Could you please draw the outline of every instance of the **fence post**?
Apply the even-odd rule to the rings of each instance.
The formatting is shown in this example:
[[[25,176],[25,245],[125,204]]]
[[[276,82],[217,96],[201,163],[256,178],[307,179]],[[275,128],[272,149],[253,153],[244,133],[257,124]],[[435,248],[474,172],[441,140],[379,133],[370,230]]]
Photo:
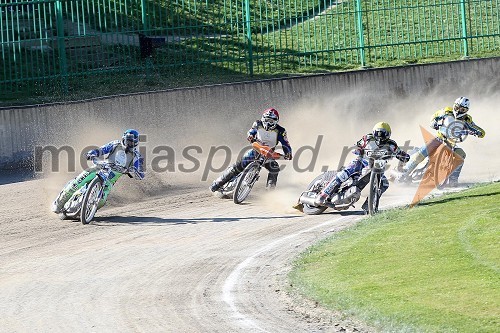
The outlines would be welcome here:
[[[460,3],[461,14],[462,28],[462,36],[463,42],[464,54],[463,58],[469,58],[469,55],[467,35],[466,15],[466,10],[465,1],[467,0],[461,0]]]
[[[141,16],[143,27],[144,33],[145,35],[149,35],[149,33],[147,33],[148,28],[147,15],[147,11],[146,13],[147,8],[147,4],[146,0],[141,0]]]
[[[59,57],[60,73],[62,80],[62,89],[64,93],[68,93],[68,82],[67,63],[65,45],[64,21],[63,18],[62,4],[61,0],[55,0],[56,14],[56,21],[57,19],[56,25],[57,33],[58,49]]]
[[[244,0],[245,2],[245,21],[246,37],[248,45],[248,70],[250,75],[253,75],[253,57],[252,40],[252,36],[250,18],[250,3],[249,5],[250,0]]]
[[[364,36],[364,32],[362,18],[362,10],[361,1],[363,0],[356,0],[356,16],[358,28],[359,40],[359,52],[361,63],[361,67],[366,67],[365,60],[365,51]]]

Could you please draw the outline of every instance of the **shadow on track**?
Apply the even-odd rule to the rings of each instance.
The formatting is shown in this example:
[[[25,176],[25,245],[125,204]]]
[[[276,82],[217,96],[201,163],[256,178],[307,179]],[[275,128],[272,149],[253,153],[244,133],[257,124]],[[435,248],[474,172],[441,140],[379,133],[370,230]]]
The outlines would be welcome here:
[[[298,215],[291,215],[289,216],[262,216],[240,217],[218,217],[210,218],[212,217],[189,218],[164,218],[152,216],[103,216],[94,218],[92,224],[99,226],[107,226],[123,224],[129,225],[152,224],[150,225],[173,224],[190,224],[207,223],[234,222],[246,220],[256,220],[279,219],[284,219],[299,218],[304,216]]]

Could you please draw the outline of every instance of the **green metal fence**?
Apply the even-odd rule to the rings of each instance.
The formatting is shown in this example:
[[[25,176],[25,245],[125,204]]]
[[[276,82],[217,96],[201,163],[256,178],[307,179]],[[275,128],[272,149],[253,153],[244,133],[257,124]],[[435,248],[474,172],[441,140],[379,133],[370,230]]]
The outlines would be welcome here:
[[[38,0],[32,1],[0,0],[0,42],[1,62],[0,87],[3,97],[9,94],[23,96],[67,93],[96,89],[103,93],[112,84],[126,92],[148,80],[160,82],[161,87],[185,86],[278,74],[349,69],[367,66],[380,66],[420,62],[426,59],[435,61],[468,57],[480,57],[500,55],[500,0],[338,0],[174,0],[170,1],[134,0]]]

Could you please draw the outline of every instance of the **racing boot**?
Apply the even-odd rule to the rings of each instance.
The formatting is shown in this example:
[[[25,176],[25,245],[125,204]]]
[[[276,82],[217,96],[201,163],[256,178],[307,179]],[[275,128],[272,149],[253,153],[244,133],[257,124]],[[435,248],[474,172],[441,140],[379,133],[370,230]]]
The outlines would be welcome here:
[[[213,193],[217,191],[225,184],[234,177],[240,173],[235,165],[231,165],[209,186],[210,191]]]
[[[269,171],[266,184],[266,190],[271,190],[275,188],[277,183],[278,174],[280,171],[280,167],[279,165],[276,161],[272,160],[274,161],[270,161],[265,164],[265,168]]]
[[[448,185],[450,187],[458,187],[459,185],[458,180],[461,173],[466,155],[462,148],[455,148],[454,153],[459,156],[454,158],[457,159],[462,159],[462,162],[456,166],[456,167],[450,175],[449,174]]]
[[[68,192],[70,191],[64,190],[60,192],[58,196],[54,201],[51,206],[51,211],[57,214],[59,214],[67,201],[69,200],[74,192],[74,191]]]
[[[407,180],[410,173],[425,159],[425,156],[419,151],[418,151],[413,155],[412,155],[409,161],[405,165],[402,172],[400,172],[394,171],[396,181],[400,182],[404,182]]]
[[[267,179],[266,188],[266,190],[271,190],[275,189],[277,181],[278,175],[277,173],[269,172]]]

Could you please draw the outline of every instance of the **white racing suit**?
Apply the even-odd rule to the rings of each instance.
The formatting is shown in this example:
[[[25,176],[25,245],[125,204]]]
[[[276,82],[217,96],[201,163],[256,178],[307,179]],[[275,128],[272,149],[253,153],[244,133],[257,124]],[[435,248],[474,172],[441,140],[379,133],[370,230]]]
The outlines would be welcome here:
[[[278,143],[281,143],[285,155],[285,159],[291,159],[292,153],[292,149],[288,141],[286,130],[282,126],[278,125],[273,129],[269,130],[264,129],[261,120],[258,120],[253,123],[252,128],[247,132],[249,140],[255,140],[269,147],[274,149]],[[212,184],[210,188],[213,192],[218,190],[231,179],[241,173],[247,165],[254,161],[259,157],[259,153],[253,149],[249,149],[244,155],[233,164],[228,167]],[[277,182],[278,174],[280,170],[280,166],[275,160],[271,159],[264,166],[269,172],[266,184],[266,188],[274,188]]]
[[[441,144],[445,143],[456,153],[465,160],[466,155],[465,151],[456,144],[464,141],[469,133],[482,139],[485,135],[485,131],[474,123],[471,116],[467,114],[460,119],[456,119],[452,107],[447,107],[433,114],[431,121],[431,127],[437,131],[437,137],[427,144],[422,146],[417,152],[412,155],[410,160],[403,168],[403,175],[399,178],[403,179],[411,172],[431,153],[438,149]],[[457,184],[464,163],[460,163],[449,177],[449,184]]]

